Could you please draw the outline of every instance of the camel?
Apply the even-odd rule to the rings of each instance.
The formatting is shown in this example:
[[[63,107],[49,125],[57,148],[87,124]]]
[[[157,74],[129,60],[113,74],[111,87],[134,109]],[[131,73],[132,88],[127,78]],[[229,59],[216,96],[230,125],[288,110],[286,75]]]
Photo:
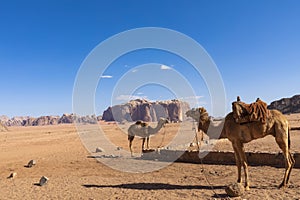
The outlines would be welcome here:
[[[144,145],[146,138],[147,140],[147,149],[149,149],[149,141],[150,135],[154,135],[155,134],[167,123],[168,123],[168,120],[163,118],[160,118],[156,127],[152,127],[150,126],[146,123],[141,121],[137,121],[136,123],[131,125],[128,130],[128,136],[129,146],[131,154],[131,156],[133,155],[132,148],[132,142],[135,136],[143,137],[142,138],[142,152],[144,149]]]
[[[256,139],[262,138],[268,135],[274,135],[276,142],[282,151],[285,158],[285,171],[284,175],[283,180],[279,186],[279,188],[285,187],[288,183],[293,165],[295,164],[295,160],[289,151],[290,147],[290,143],[289,124],[287,120],[283,114],[277,110],[269,110],[269,114],[265,124],[260,121],[256,121],[242,124],[236,123],[233,112],[229,113],[225,118],[224,126],[221,133],[220,138],[227,138],[231,141],[235,156],[238,173],[238,177],[237,182],[240,183],[242,182],[241,173],[241,167],[243,166],[245,178],[245,189],[248,190],[250,189],[248,167],[247,161],[244,149],[244,144]],[[199,128],[205,132],[208,130],[209,119],[208,114],[204,108],[198,110],[199,114],[196,115],[201,117],[199,123]],[[233,109],[239,111],[234,113],[240,115],[244,113],[243,108],[239,105],[237,100],[237,102],[233,102]]]
[[[199,108],[194,108],[186,112],[186,116],[192,118],[197,122],[198,132],[202,131],[208,135],[210,139],[216,139],[225,138],[222,136],[220,136],[220,134],[224,124],[224,120],[221,121],[221,123],[219,123],[216,124],[208,114],[205,108],[201,107]],[[218,120],[219,122],[220,122],[220,120]],[[200,139],[203,140],[203,138]]]

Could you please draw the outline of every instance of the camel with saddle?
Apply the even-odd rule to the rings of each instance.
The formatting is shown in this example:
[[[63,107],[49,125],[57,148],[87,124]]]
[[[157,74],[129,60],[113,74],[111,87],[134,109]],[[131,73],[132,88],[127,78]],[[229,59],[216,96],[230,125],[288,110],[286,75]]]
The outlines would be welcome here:
[[[225,121],[222,130],[220,134],[220,138],[227,138],[231,141],[235,156],[238,173],[237,183],[242,183],[241,170],[243,166],[245,179],[245,189],[248,190],[250,189],[248,166],[244,148],[244,144],[256,139],[266,137],[264,136],[270,135],[274,136],[276,142],[282,151],[285,159],[285,170],[284,177],[278,188],[285,187],[288,183],[292,169],[295,163],[294,159],[290,152],[290,129],[288,121],[282,113],[277,110],[267,110],[267,104],[259,99],[255,102],[251,104],[247,104],[241,101],[238,96],[237,101],[232,103],[232,112],[225,117]],[[207,112],[204,108],[200,108],[193,111],[189,111],[185,114],[194,118],[198,117],[198,129],[207,133],[209,125],[211,122],[210,118]]]

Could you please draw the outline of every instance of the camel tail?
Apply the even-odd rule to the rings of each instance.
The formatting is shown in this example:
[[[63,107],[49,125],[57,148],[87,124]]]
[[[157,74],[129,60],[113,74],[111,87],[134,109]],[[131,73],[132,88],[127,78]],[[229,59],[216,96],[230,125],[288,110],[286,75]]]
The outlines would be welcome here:
[[[290,126],[288,129],[288,148],[289,150],[291,145],[290,134]]]

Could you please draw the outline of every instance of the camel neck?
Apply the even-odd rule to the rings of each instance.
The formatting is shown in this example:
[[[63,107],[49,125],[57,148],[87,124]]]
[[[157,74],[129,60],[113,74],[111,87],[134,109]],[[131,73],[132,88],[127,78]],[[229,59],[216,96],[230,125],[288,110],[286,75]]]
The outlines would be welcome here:
[[[206,120],[203,126],[204,132],[207,133],[210,125],[210,119],[209,119],[207,120]]]
[[[148,132],[151,134],[149,135],[157,133],[162,127],[164,123],[160,121],[159,121],[156,127],[150,129],[152,130]]]

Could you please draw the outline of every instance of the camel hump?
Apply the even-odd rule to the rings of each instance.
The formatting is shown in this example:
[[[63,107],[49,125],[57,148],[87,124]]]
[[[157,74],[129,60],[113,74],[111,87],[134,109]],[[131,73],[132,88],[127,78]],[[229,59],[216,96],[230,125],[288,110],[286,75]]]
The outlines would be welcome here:
[[[258,99],[254,102],[250,104],[247,104],[241,101],[239,101],[233,102],[233,109],[234,117],[237,123],[243,123],[259,121],[263,123],[266,123],[268,116],[269,118],[270,113],[268,109],[267,108],[267,103],[266,103],[259,98],[256,98]],[[240,106],[240,109],[237,107]]]
[[[137,120],[135,124],[138,125],[142,125],[140,126],[144,127],[149,125],[147,123],[140,120],[138,120],[138,122]]]

